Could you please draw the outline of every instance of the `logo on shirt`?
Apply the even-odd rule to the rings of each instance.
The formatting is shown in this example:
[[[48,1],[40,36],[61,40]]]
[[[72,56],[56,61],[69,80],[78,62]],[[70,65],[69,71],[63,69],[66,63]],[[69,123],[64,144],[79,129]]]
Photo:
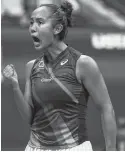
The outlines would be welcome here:
[[[43,59],[39,62],[38,67],[40,68],[44,68],[44,63]]]
[[[60,64],[61,65],[63,65],[67,63],[68,61],[68,59],[63,60]]]

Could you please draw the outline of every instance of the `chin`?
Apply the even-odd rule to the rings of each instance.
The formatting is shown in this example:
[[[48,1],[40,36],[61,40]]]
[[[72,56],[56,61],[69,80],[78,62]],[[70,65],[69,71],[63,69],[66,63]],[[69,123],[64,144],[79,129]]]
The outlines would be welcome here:
[[[38,50],[42,51],[43,50],[48,49],[46,48],[50,47],[50,45],[34,45],[35,49]]]
[[[41,50],[41,47],[35,47],[36,50]]]
[[[37,46],[34,45],[35,49],[38,50],[42,50],[43,48],[41,45]]]

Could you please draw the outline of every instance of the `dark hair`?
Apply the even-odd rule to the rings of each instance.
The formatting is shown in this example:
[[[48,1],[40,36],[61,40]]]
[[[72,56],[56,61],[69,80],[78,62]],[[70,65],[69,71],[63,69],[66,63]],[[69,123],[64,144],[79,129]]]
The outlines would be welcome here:
[[[51,17],[55,19],[56,20],[56,24],[54,25],[58,24],[58,23],[63,25],[63,29],[58,35],[59,40],[63,40],[66,36],[68,32],[68,27],[72,27],[72,13],[73,9],[71,3],[67,2],[69,1],[65,1],[60,5],[62,6],[58,6],[53,4],[44,4],[40,5],[40,7],[45,6],[47,6],[51,8],[49,9],[53,12],[52,13]]]

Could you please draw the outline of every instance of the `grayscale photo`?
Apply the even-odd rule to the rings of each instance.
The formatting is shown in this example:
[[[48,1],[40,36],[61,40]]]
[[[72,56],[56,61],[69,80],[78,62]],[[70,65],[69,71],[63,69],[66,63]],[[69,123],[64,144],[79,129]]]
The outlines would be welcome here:
[[[1,0],[1,151],[90,151],[125,151],[125,0]]]

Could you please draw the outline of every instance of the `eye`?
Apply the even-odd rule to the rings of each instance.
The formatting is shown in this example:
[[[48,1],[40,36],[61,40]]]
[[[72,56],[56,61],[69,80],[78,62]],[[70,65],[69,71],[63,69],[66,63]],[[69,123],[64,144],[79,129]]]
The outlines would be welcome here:
[[[40,21],[37,22],[40,24],[42,24],[42,22]]]
[[[31,19],[30,24],[31,25],[33,25],[33,21]]]
[[[42,19],[37,19],[38,26],[39,25],[44,24],[46,22]]]
[[[44,24],[43,21],[38,21],[38,23],[39,25]]]

